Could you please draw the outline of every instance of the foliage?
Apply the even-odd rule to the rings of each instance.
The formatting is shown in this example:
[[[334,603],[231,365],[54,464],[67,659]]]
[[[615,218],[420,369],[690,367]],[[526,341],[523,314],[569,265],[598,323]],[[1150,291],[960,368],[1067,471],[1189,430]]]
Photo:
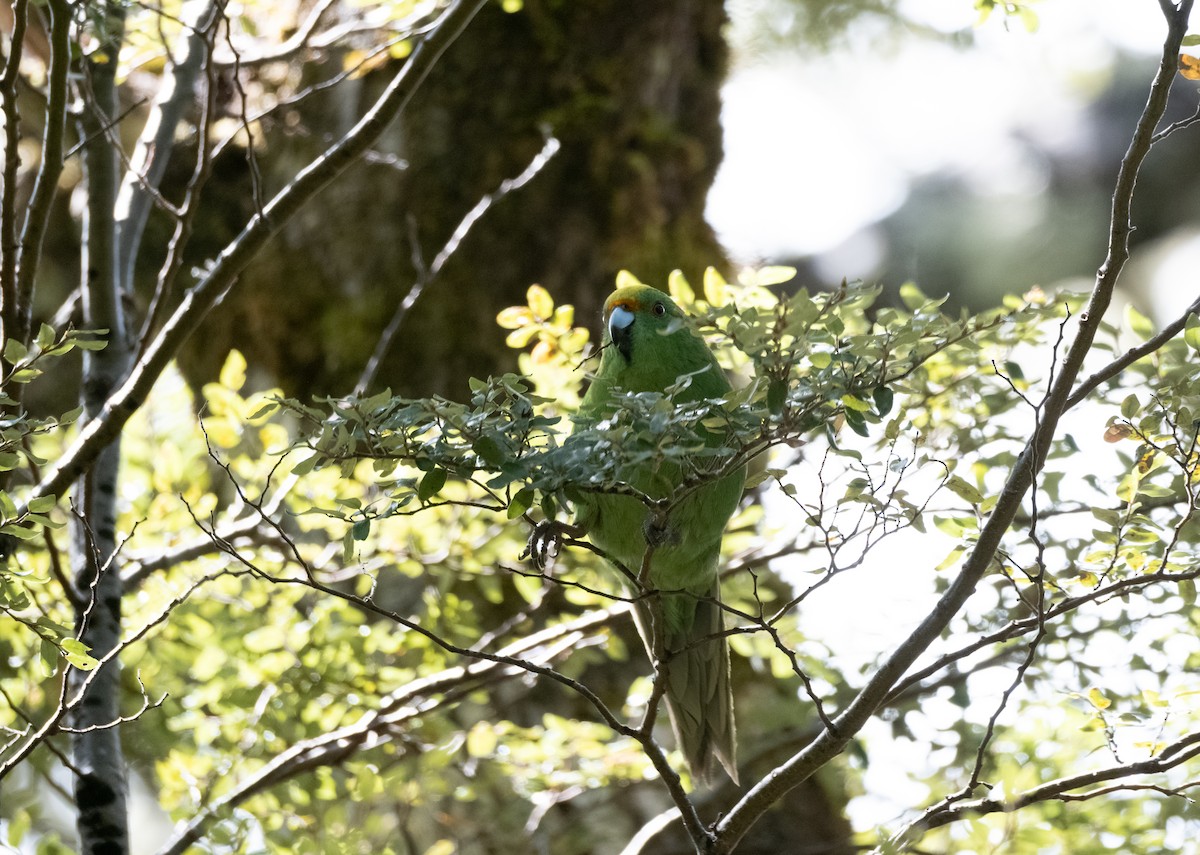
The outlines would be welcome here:
[[[20,331],[19,314],[6,302],[0,402],[0,531],[10,552],[0,570],[1,830],[10,846],[66,852],[52,805],[64,775],[81,776],[67,743],[119,727],[130,763],[176,828],[163,852],[210,851],[479,853],[532,847],[557,853],[610,851],[663,834],[697,851],[729,851],[808,763],[808,776],[835,773],[843,789],[894,802],[888,820],[859,822],[853,844],[883,851],[1169,851],[1195,835],[1197,724],[1196,490],[1200,479],[1200,301],[1162,331],[1131,309],[1120,324],[1104,318],[1129,220],[1115,215],[1110,252],[1092,296],[1030,291],[978,316],[952,315],[910,283],[894,308],[866,283],[782,293],[790,269],[747,270],[733,283],[711,268],[696,287],[678,272],[665,285],[738,382],[724,399],[682,403],[687,376],[663,393],[628,393],[604,420],[571,422],[592,356],[572,310],[537,285],[498,318],[523,372],[470,381],[465,401],[373,394],[302,402],[250,386],[245,358],[231,352],[217,381],[194,393],[168,365],[176,335],[233,285],[235,261],[271,234],[255,224],[206,270],[170,322],[151,312],[137,365],[84,426],[77,410],[49,417],[26,410],[21,389],[39,377],[67,383],[70,350],[97,351],[106,331]],[[585,492],[626,492],[664,513],[697,487],[746,463],[757,474],[725,541],[723,583],[750,791],[696,790],[654,725],[662,671],[642,659],[629,618],[631,599],[652,594],[629,573],[622,579],[590,544],[567,539],[555,566],[543,572],[520,559],[535,524],[568,519]],[[89,650],[81,640],[99,605],[75,564],[122,577],[121,638],[111,651]],[[91,507],[95,461],[119,437],[123,465],[111,553],[98,546],[114,527]],[[90,728],[72,725],[90,680],[120,660],[121,716]],[[636,493],[626,473],[651,465],[683,466],[682,486],[662,499]],[[332,157],[316,163],[267,207],[284,217],[320,186]],[[845,648],[891,623],[899,638],[856,656]],[[912,601],[895,603],[873,589],[886,576],[902,577]],[[418,5],[376,4],[384,32]],[[1168,66],[1183,36],[1187,3],[1169,23]],[[1140,127],[1130,152],[1146,154],[1160,113]],[[1115,198],[1127,204],[1137,166],[1127,159]],[[141,10],[131,10],[130,51],[147,32]],[[1028,3],[979,3],[1022,16]],[[921,760],[899,770],[896,755],[911,748]],[[15,210],[6,196],[0,227],[12,227]],[[20,284],[15,268],[2,269],[6,289]],[[49,489],[82,477],[86,490]],[[48,0],[56,28],[65,5]]]

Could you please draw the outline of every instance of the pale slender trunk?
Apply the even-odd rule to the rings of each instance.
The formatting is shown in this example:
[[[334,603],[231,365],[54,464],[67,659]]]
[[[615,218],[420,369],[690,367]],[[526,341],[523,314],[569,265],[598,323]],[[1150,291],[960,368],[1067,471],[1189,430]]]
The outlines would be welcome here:
[[[85,354],[82,393],[85,421],[98,417],[110,395],[128,372],[130,350],[118,279],[117,230],[113,215],[121,164],[109,132],[118,111],[115,74],[124,18],[114,5],[108,15],[108,41],[99,59],[87,61],[89,98],[80,120],[89,196],[84,220],[83,297],[84,325],[91,329],[108,329],[106,348]],[[70,715],[80,851],[86,855],[124,855],[128,850],[127,792],[126,770],[120,743],[120,666],[115,657],[94,677],[81,704]],[[116,559],[116,504],[121,442],[119,435],[108,444],[76,484],[74,492],[74,593],[77,635],[96,659],[106,656],[120,641],[122,585]],[[73,668],[68,675],[74,688],[80,685],[84,675]]]

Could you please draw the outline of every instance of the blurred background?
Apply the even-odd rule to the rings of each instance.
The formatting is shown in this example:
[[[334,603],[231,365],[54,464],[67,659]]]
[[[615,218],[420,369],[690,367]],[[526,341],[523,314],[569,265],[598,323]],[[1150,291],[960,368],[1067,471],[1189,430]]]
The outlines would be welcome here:
[[[380,144],[285,226],[179,355],[179,368],[195,390],[218,375],[234,347],[246,355],[247,390],[275,387],[300,398],[350,393],[398,306],[423,281],[424,289],[400,325],[371,390],[465,399],[468,379],[515,369],[517,357],[494,318],[538,282],[596,333],[600,306],[622,268],[659,287],[676,267],[697,284],[710,264],[733,278],[744,265],[792,265],[799,273],[784,288],[828,289],[845,278],[881,282],[892,296],[907,280],[956,307],[980,310],[1033,287],[1086,289],[1104,257],[1109,204],[1117,169],[1145,100],[1165,29],[1156,0],[1053,0],[1000,4],[979,0],[672,0],[633,4],[608,0],[507,0],[488,4],[448,52]],[[252,116],[251,133],[234,132],[215,160],[184,267],[201,270],[260,206],[357,121],[391,79],[410,46],[404,28],[436,5],[405,0],[337,3],[251,0],[229,7],[233,30],[217,52],[221,138]],[[788,852],[802,826],[816,852],[852,852],[849,829],[885,824],[922,801],[942,767],[924,739],[904,739],[907,721],[880,719],[864,733],[864,744],[887,747],[861,776],[854,750],[827,780],[814,779],[788,797],[745,851]],[[1194,299],[1200,255],[1199,128],[1160,142],[1143,171],[1135,201],[1134,257],[1121,296],[1160,321]],[[853,623],[836,606],[804,613],[806,667],[830,666],[820,687],[845,698],[858,674],[884,653],[934,595],[928,572],[949,549],[941,539],[921,553],[891,550],[874,576],[857,575],[837,597],[880,598]],[[794,714],[797,686],[788,675],[764,682],[740,656],[734,678],[755,744],[745,746],[750,774],[764,773],[788,746],[802,744],[811,725]],[[40,319],[60,317],[79,278],[78,214],[84,190],[78,166],[68,165],[38,293]],[[124,59],[124,140],[131,144],[163,79],[162,36],[172,37],[172,18],[148,14]],[[609,810],[592,812],[592,834],[623,839],[667,804],[635,787],[614,789]],[[530,166],[550,136],[561,146],[530,182],[499,199],[472,228],[436,278],[428,268],[478,201]],[[158,211],[152,217],[130,305],[147,307],[173,224]],[[167,199],[181,201],[195,164],[197,140],[183,132],[163,186]],[[1167,120],[1184,121],[1197,110],[1197,84],[1178,77]],[[590,667],[614,692],[628,689],[629,663],[597,655]],[[531,687],[513,708],[581,714],[560,698]],[[169,750],[166,733],[131,738],[130,755],[147,765]],[[566,799],[546,823],[564,834],[578,832],[587,817]],[[952,730],[956,701],[943,699],[920,710],[937,727]],[[447,792],[442,805],[456,823],[488,816]],[[274,53],[316,13],[315,38],[283,55]],[[58,376],[39,393],[73,402],[76,391]],[[155,809],[137,826],[166,823]],[[972,714],[986,721],[987,693]],[[656,852],[688,851],[678,839]]]
[[[911,279],[932,295],[949,294],[952,302],[978,309],[1031,287],[1085,286],[1104,257],[1109,201],[1120,158],[1124,153],[1160,51],[1163,27],[1156,2],[1068,0],[1024,4],[1024,15],[980,14],[979,4],[913,0],[892,4],[863,3],[841,31],[828,33],[812,24],[848,4],[798,4],[775,0],[730,2],[733,67],[723,90],[726,156],[709,198],[708,214],[723,244],[738,261],[788,262],[800,266],[804,282],[835,282],[843,276],[896,285]],[[1142,175],[1135,207],[1135,263],[1124,286],[1146,308],[1166,313],[1196,290],[1186,273],[1197,261],[1196,135],[1183,133],[1160,145]],[[1178,78],[1170,120],[1185,118],[1196,110],[1196,83]]]

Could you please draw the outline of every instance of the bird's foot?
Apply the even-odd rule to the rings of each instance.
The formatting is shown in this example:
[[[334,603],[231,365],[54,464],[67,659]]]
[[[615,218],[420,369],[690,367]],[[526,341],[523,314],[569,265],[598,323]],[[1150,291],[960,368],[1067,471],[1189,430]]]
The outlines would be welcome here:
[[[584,527],[555,520],[546,520],[536,525],[520,558],[529,558],[536,569],[543,571],[551,559],[558,554],[564,539],[568,537],[574,539],[584,536],[587,532]]]
[[[648,516],[643,526],[643,535],[648,546],[656,548],[666,545],[677,545],[680,541],[679,531],[670,525],[665,515],[652,514]]]

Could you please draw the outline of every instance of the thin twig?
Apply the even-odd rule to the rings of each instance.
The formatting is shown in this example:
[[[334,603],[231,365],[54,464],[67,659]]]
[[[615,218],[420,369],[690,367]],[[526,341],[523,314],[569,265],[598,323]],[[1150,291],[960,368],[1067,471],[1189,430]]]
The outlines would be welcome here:
[[[1128,242],[1132,228],[1129,215],[1136,178],[1151,146],[1151,139],[1164,111],[1177,67],[1177,57],[1193,1],[1182,0],[1178,9],[1161,0],[1169,29],[1147,102],[1120,168],[1115,187],[1109,231],[1107,257],[1098,272],[1087,309],[1080,317],[1078,332],[1049,391],[1041,424],[1015,463],[992,512],[981,530],[975,547],[935,607],[885,661],[836,720],[837,734],[826,728],[809,745],[789,758],[747,792],[717,826],[717,839],[710,853],[730,853],[744,834],[772,804],[843,751],[851,738],[867,723],[911,665],[934,642],[967,601],[991,565],[1003,536],[1008,532],[1037,473],[1039,462],[1045,460],[1077,377],[1112,298],[1114,288],[1129,253]]]
[[[364,395],[376,378],[382,361],[389,350],[405,318],[425,289],[434,281],[445,265],[454,255],[469,232],[491,207],[507,195],[525,185],[544,167],[560,148],[560,142],[554,136],[547,136],[545,143],[539,152],[517,177],[503,181],[493,193],[484,195],[459,223],[427,269],[419,261],[419,243],[415,227],[410,230],[417,270],[416,280],[398,306],[382,334],[355,387],[355,395]]]
[[[181,302],[134,367],[125,383],[109,398],[102,413],[85,426],[28,498],[61,493],[95,458],[121,430],[130,417],[138,410],[160,375],[209,310],[228,292],[245,266],[255,257],[264,244],[305,204],[373,145],[393,118],[402,112],[437,60],[488,0],[459,0],[450,4],[429,36],[421,42],[373,107],[345,136],[303,170],[269,202],[262,214],[254,216],[235,240],[217,258],[201,281],[186,293]],[[65,1],[53,0],[52,6]]]

